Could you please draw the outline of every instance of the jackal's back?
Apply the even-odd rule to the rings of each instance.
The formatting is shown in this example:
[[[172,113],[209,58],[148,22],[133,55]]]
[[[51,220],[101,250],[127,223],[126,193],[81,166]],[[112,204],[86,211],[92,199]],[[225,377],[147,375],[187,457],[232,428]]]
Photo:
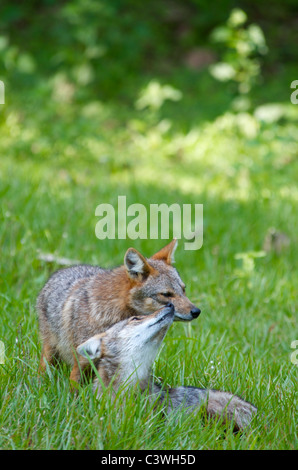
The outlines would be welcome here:
[[[64,304],[68,297],[71,290],[77,281],[97,275],[103,272],[104,270],[96,266],[86,265],[80,265],[59,270],[50,277],[41,291],[38,296],[36,306],[38,312],[40,316],[45,318],[50,322],[54,320],[53,324],[58,328],[62,325],[60,323],[61,319],[61,312]]]
[[[39,317],[39,323],[42,340],[57,353],[68,362],[73,362],[70,354],[71,317],[74,312],[69,309],[65,313],[65,307],[72,291],[75,289],[78,284],[86,285],[97,276],[101,274],[104,270],[96,266],[84,265],[81,265],[59,270],[51,276],[39,294],[37,300],[36,307]],[[67,357],[65,357],[65,351],[67,351]],[[73,318],[74,322],[77,319]]]

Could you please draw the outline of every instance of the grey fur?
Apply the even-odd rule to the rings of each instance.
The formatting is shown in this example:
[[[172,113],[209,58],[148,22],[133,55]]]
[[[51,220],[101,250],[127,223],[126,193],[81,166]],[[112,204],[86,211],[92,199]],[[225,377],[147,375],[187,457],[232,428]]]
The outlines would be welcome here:
[[[180,387],[164,389],[161,385],[153,384],[150,395],[151,400],[157,398],[165,404],[165,410],[168,415],[175,411],[181,411],[194,412],[202,407],[205,409],[208,416],[214,418],[221,418],[225,423],[233,422],[235,431],[243,429],[249,426],[253,417],[257,412],[257,408],[253,405],[240,397],[227,392],[217,390],[180,386]]]
[[[101,268],[96,266],[86,265],[78,265],[72,267],[61,269],[57,271],[50,277],[41,291],[37,299],[36,307],[39,312],[43,313],[48,320],[55,331],[60,332],[62,327],[60,314],[72,288],[78,280],[90,278],[105,271]]]

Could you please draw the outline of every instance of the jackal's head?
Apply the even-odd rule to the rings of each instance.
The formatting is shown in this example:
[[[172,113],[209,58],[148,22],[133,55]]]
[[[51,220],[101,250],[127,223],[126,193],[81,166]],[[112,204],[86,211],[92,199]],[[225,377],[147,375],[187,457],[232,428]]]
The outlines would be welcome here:
[[[117,390],[120,385],[127,384],[133,385],[139,383],[143,390],[147,386],[150,374],[151,367],[161,344],[167,331],[174,319],[174,308],[172,304],[168,303],[165,307],[152,314],[128,318],[117,323],[103,333],[92,337],[78,347],[77,352],[81,355],[91,359],[96,365],[99,374],[105,386],[108,386],[113,378],[113,388]]]
[[[129,307],[141,314],[150,314],[169,302],[173,304],[175,308],[175,321],[190,321],[199,316],[200,310],[189,300],[185,294],[185,285],[181,279],[177,271],[172,264],[174,260],[174,253],[177,246],[177,240],[175,239],[155,254],[149,259],[146,258],[136,250],[132,248],[128,249],[124,258],[124,265],[132,286],[130,290]]]

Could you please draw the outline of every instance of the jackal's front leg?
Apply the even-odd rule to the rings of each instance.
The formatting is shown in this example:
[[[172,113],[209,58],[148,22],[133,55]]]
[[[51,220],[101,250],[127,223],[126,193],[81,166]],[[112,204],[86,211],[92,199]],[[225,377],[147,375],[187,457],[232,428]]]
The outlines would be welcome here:
[[[70,376],[70,381],[74,383],[79,383],[81,379],[81,377],[86,368],[90,367],[90,363],[87,359],[82,357],[83,358],[78,359],[78,358],[74,353],[73,355],[74,359],[74,363]]]

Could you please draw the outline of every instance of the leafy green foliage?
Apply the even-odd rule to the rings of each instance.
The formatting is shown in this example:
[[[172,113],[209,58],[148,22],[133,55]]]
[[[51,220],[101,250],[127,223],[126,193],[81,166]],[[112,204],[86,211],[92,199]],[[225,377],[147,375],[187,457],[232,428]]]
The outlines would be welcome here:
[[[247,20],[247,16],[243,10],[239,9],[233,9],[227,21],[225,26],[220,26],[213,31],[211,38],[214,42],[219,43],[224,45],[224,51],[223,61],[210,66],[210,72],[218,81],[227,81],[231,80],[237,83],[237,90],[239,94],[247,94],[256,80],[261,76],[259,56],[266,54],[268,50],[266,44],[263,32],[257,24],[251,24],[247,27],[244,26]]]

